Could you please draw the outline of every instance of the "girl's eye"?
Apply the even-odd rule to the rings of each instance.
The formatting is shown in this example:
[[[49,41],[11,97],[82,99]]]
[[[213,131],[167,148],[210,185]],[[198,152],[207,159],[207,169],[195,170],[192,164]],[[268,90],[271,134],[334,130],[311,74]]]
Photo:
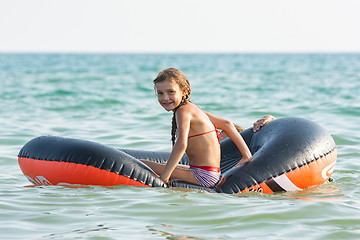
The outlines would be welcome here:
[[[175,91],[170,90],[169,93],[170,94],[174,94]]]

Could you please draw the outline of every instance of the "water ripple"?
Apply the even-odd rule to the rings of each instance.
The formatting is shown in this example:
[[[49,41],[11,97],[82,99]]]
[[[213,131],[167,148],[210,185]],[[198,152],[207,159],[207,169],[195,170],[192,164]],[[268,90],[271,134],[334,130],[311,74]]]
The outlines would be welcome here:
[[[134,54],[0,54],[0,161],[3,169],[0,173],[0,239],[129,239],[194,239],[360,239],[360,198],[359,183],[360,131],[358,122],[360,94],[359,54]],[[30,184],[17,165],[17,154],[24,143],[40,135],[55,135],[96,141],[116,148],[123,147],[147,150],[171,151],[170,132],[172,114],[164,111],[159,105],[154,94],[152,81],[158,70],[170,66],[182,69],[192,82],[192,101],[204,109],[224,117],[245,127],[249,127],[258,118],[269,113],[277,117],[298,116],[313,120],[329,130],[338,146],[338,160],[332,178],[332,182],[301,191],[268,195],[249,193],[237,195],[215,194],[192,190],[149,188],[123,186],[111,187],[24,187]]]

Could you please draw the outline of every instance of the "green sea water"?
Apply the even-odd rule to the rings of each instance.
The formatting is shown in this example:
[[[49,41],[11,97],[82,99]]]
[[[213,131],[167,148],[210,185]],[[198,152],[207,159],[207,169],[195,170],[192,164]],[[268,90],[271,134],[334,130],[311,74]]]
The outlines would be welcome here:
[[[360,239],[360,234],[360,69],[360,54],[0,54],[0,239]],[[250,127],[254,121],[266,114],[271,114],[278,118],[290,116],[302,117],[318,123],[331,133],[338,147],[338,159],[331,182],[301,191],[268,195],[253,193],[231,195],[206,193],[192,190],[180,190],[124,186],[108,187],[93,186],[77,188],[55,186],[25,187],[31,185],[18,167],[17,155],[21,147],[32,138],[42,135],[53,135],[97,141],[108,146],[143,150],[171,151],[170,134],[171,114],[163,110],[155,98],[152,80],[159,70],[170,67],[180,68],[192,82],[192,101],[204,109],[246,127]]]

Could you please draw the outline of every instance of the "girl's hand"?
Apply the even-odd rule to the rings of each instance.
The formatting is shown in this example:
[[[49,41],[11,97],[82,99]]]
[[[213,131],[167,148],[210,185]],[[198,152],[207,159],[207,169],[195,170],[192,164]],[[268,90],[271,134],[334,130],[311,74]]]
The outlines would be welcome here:
[[[253,161],[253,158],[251,157],[249,158],[244,158],[235,165],[234,167],[236,167],[243,164],[247,164]]]
[[[271,121],[275,119],[272,115],[267,115],[258,120],[253,124],[253,131],[256,132],[263,126],[270,122]]]
[[[164,179],[161,177],[159,178],[162,180],[168,185],[170,184],[170,179]]]

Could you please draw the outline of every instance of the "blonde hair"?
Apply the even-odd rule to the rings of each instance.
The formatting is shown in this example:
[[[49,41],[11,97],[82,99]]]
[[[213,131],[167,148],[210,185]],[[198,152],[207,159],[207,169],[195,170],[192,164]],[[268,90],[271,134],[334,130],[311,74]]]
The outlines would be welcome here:
[[[180,70],[173,68],[169,68],[159,72],[157,76],[153,81],[154,85],[157,83],[164,81],[173,81],[178,84],[181,91],[185,92],[185,95],[183,96],[181,101],[179,105],[173,110],[172,125],[171,136],[172,134],[172,144],[174,145],[175,143],[177,126],[175,114],[178,108],[186,104],[190,101],[191,92],[191,88],[189,80],[186,77]]]

